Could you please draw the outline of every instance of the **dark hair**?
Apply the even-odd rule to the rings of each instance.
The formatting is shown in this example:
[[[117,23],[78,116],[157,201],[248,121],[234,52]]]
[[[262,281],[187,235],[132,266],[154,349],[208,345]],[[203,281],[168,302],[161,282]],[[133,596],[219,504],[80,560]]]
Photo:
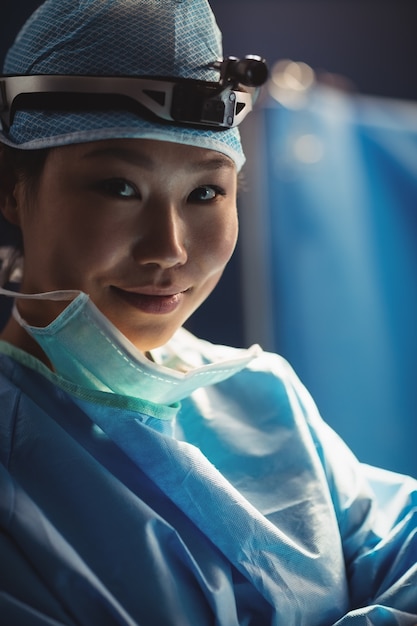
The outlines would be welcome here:
[[[21,180],[29,184],[29,191],[35,191],[37,183],[43,170],[50,148],[34,150],[24,150],[8,146],[3,144],[1,147],[4,157],[4,163],[6,167],[6,171],[13,175],[17,180]]]
[[[13,181],[22,181],[25,185],[25,192],[28,198],[36,193],[38,183],[44,167],[50,149],[30,150],[24,150],[8,146],[0,143],[0,188],[7,189],[13,184]],[[23,246],[20,229],[16,226],[7,221],[0,211],[0,246],[8,245],[23,250]]]

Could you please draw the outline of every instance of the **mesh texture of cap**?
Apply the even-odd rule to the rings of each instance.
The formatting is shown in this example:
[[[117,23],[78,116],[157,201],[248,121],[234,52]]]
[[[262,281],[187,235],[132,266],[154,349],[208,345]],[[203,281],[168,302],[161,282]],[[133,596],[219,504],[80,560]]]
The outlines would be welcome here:
[[[29,19],[17,37],[6,58],[4,75],[51,74],[117,76],[145,76],[178,77],[214,81],[218,79],[218,73],[207,66],[222,56],[221,35],[207,0],[47,0]],[[230,129],[221,131],[183,127],[148,121],[126,111],[72,112],[17,111],[11,129],[0,132],[0,141],[25,149],[34,149],[113,138],[145,138],[163,140],[216,150],[225,154],[234,160],[239,170],[244,160],[238,129]]]

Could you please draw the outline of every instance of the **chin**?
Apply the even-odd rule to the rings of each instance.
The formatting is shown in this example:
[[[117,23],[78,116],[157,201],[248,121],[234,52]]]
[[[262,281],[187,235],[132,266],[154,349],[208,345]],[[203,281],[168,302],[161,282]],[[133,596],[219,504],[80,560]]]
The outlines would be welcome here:
[[[169,341],[179,327],[179,326],[169,329],[165,328],[161,329],[152,329],[152,332],[148,329],[134,330],[125,328],[118,326],[118,328],[123,335],[141,352],[147,352],[162,346]]]

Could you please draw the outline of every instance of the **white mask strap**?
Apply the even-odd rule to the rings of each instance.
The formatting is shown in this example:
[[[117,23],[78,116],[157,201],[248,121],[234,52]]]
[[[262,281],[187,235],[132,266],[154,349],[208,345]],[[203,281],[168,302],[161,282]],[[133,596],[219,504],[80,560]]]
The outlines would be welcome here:
[[[59,290],[48,292],[44,292],[32,294],[25,294],[5,289],[0,286],[0,295],[8,296],[17,299],[49,300],[55,301],[59,301],[72,300],[76,297],[82,293],[78,290]]]

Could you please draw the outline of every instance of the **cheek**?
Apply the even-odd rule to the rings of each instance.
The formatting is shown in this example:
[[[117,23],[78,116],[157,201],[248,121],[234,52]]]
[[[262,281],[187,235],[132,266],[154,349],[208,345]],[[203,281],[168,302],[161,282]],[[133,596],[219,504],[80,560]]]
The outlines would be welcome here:
[[[132,226],[119,216],[108,215],[104,212],[93,211],[87,203],[81,211],[67,212],[67,225],[63,221],[60,229],[61,243],[57,242],[57,252],[60,253],[59,247],[61,246],[61,253],[67,259],[72,257],[72,261],[78,269],[82,268],[86,275],[99,271],[106,271],[115,265],[125,253],[131,237]]]
[[[46,284],[48,281],[48,289],[57,288],[85,288],[86,283],[99,273],[106,273],[119,261],[120,251],[124,249],[122,236],[116,228],[108,228],[98,220],[95,225],[85,218],[73,219],[68,219],[69,211],[52,215],[50,219],[36,220],[25,230],[30,232],[25,246],[25,271],[26,277]]]
[[[204,241],[205,252],[207,260],[210,264],[212,272],[217,272],[222,271],[232,255],[236,245],[238,230],[238,223],[236,210],[227,215],[226,220],[222,215],[222,219],[213,220],[202,229],[200,241]]]

